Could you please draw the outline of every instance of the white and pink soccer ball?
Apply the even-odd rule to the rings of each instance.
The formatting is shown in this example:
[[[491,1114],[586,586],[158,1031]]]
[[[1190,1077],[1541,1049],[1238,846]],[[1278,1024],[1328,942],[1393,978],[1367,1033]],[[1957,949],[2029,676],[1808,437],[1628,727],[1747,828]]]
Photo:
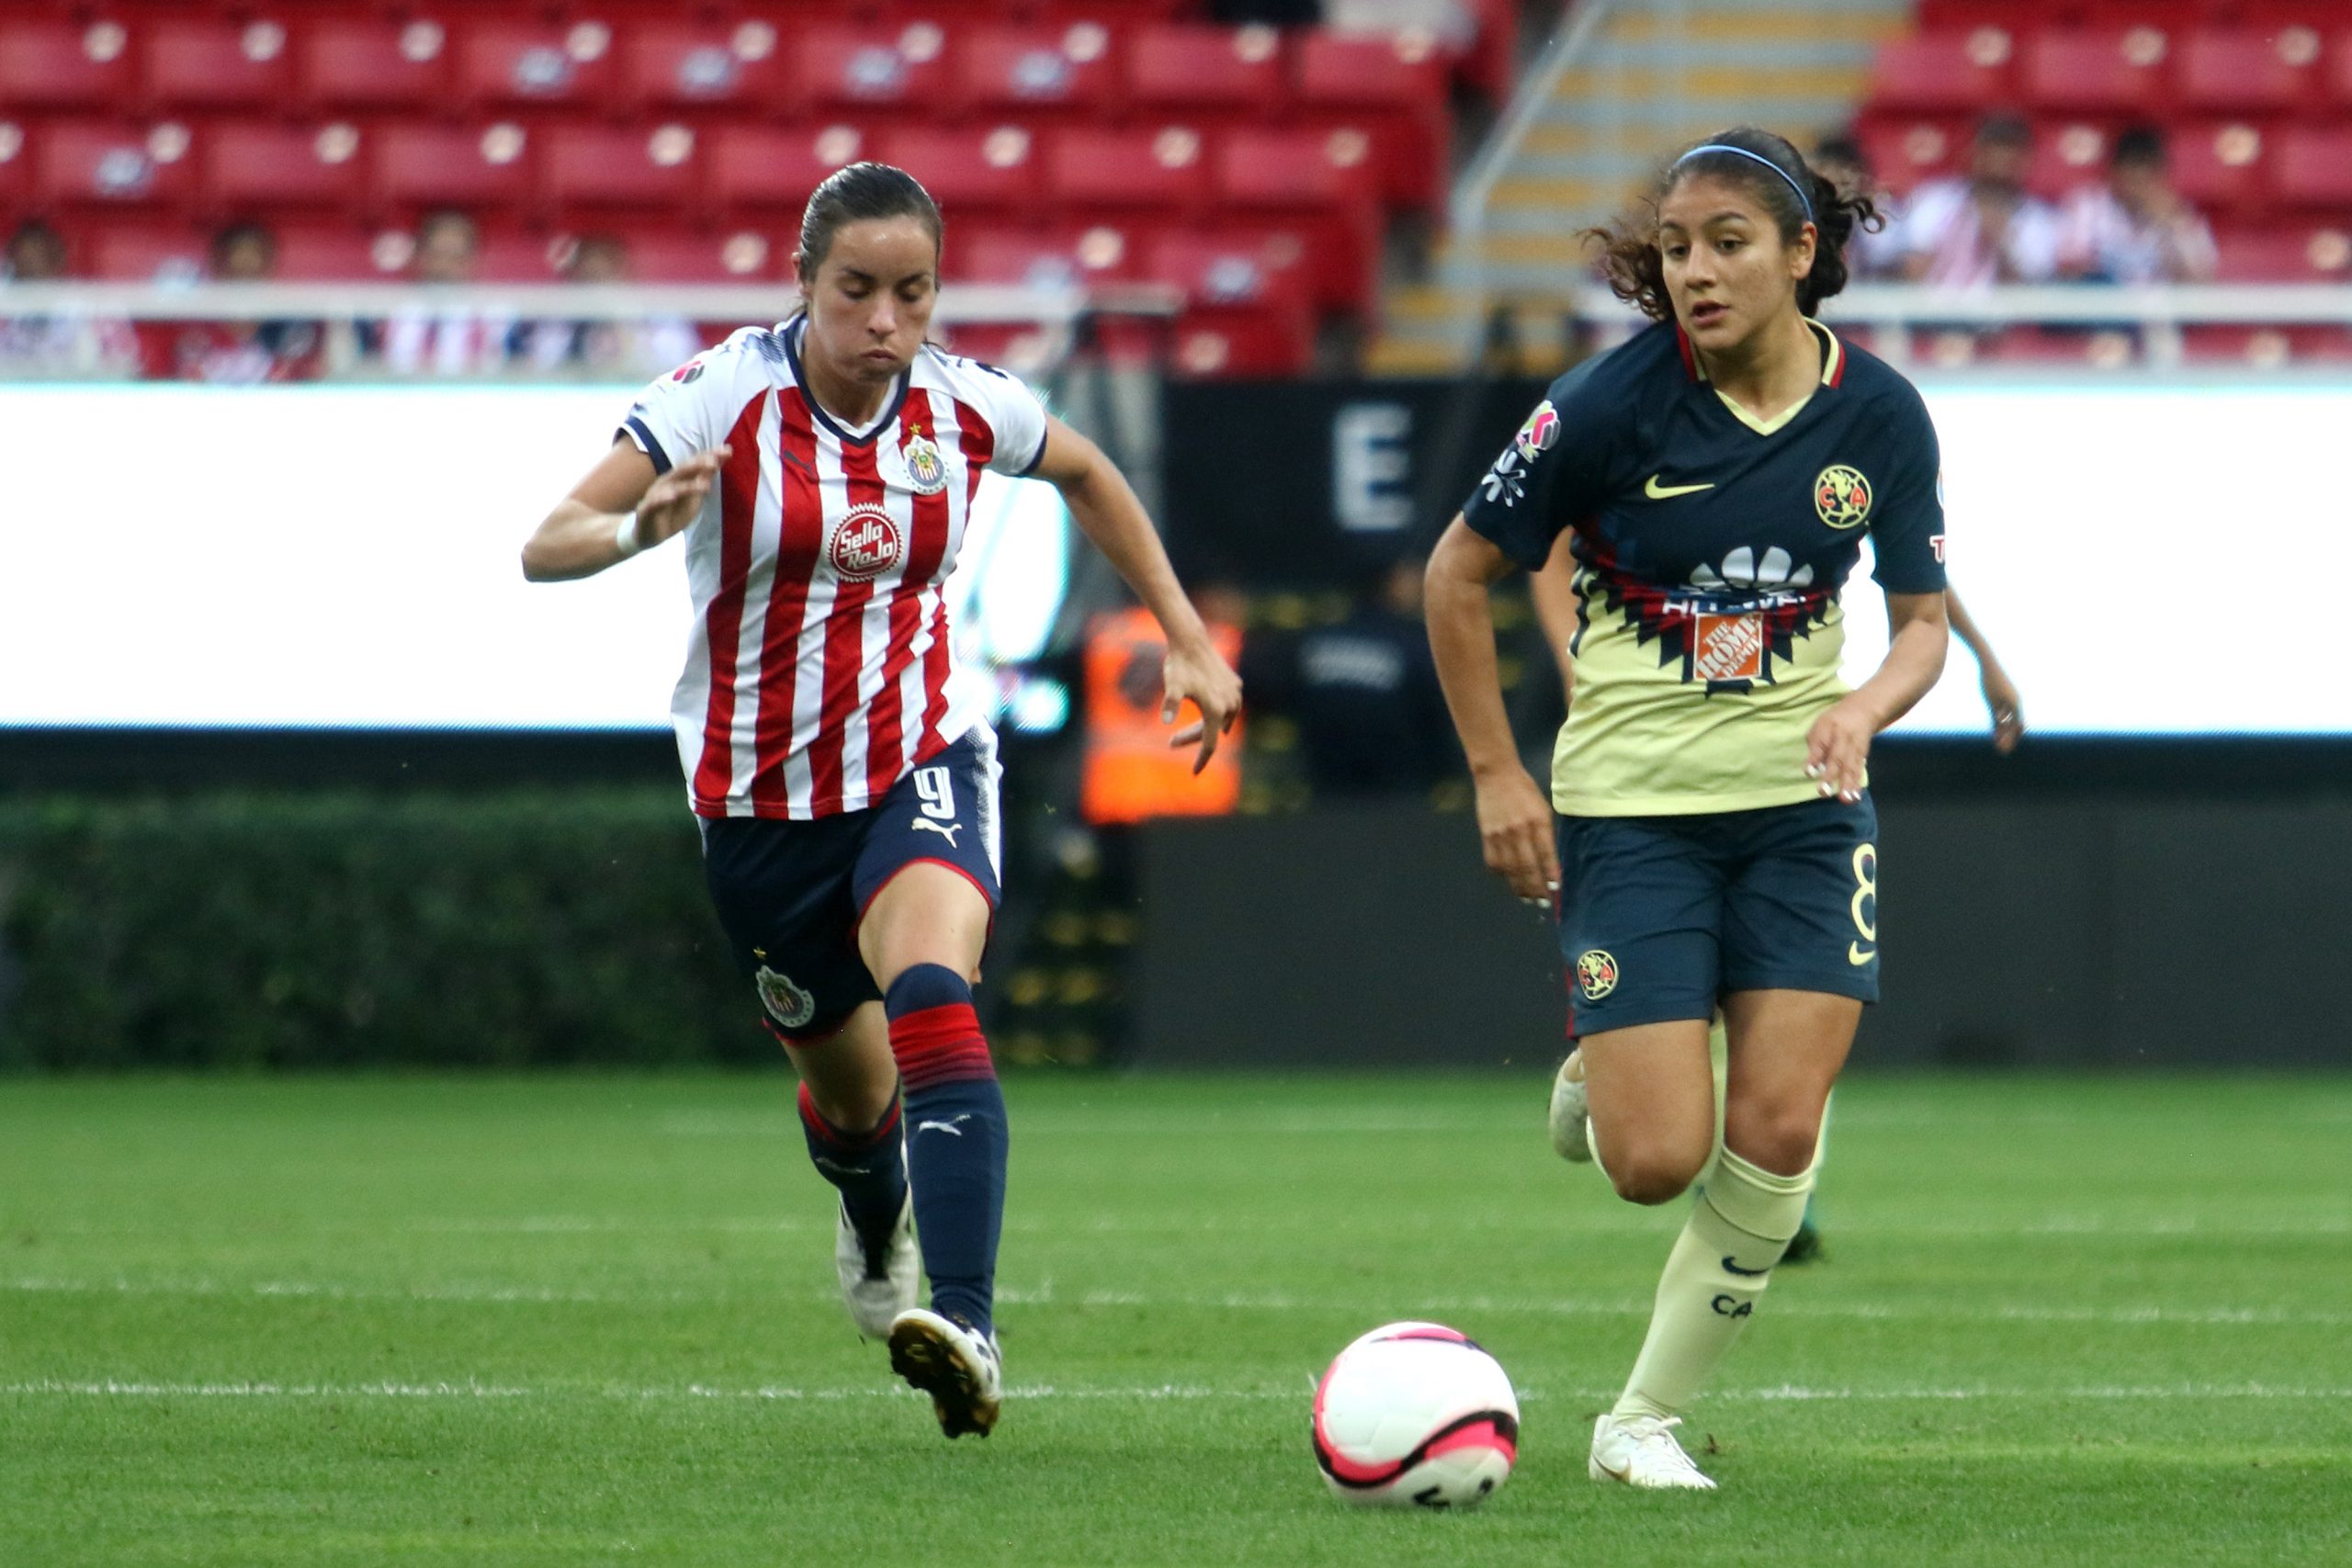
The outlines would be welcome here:
[[[1348,1345],[1331,1363],[1316,1390],[1313,1421],[1314,1447],[1320,1470],[1335,1495],[1358,1505],[1464,1508],[1479,1504],[1502,1485],[1515,1463],[1520,1410],[1510,1381],[1495,1359],[1458,1330],[1428,1322],[1398,1322],[1374,1329]]]

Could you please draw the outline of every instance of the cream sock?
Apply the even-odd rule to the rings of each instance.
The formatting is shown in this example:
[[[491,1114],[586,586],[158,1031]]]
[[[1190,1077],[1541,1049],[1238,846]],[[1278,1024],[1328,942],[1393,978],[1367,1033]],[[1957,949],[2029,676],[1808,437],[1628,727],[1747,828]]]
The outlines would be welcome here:
[[[1725,1148],[1719,1150],[1708,1180],[1666,1265],[1646,1337],[1614,1414],[1667,1417],[1685,1408],[1727,1353],[1769,1281],[1770,1275],[1802,1221],[1814,1173],[1787,1177],[1769,1173]]]

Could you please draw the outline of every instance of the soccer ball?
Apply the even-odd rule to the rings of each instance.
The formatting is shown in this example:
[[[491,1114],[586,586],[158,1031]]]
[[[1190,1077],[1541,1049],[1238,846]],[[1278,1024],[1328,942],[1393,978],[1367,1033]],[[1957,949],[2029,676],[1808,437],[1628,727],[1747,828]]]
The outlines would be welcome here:
[[[1316,1390],[1313,1416],[1314,1452],[1332,1493],[1352,1504],[1442,1508],[1474,1506],[1502,1485],[1515,1463],[1520,1413],[1511,1383],[1496,1359],[1457,1330],[1432,1323],[1399,1322],[1376,1328],[1351,1343],[1334,1359]]]

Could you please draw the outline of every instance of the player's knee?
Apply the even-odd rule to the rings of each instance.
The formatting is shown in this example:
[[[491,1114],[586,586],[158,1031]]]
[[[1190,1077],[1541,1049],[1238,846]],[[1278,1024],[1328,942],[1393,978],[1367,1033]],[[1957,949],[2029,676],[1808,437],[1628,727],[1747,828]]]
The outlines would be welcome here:
[[[1819,1114],[1801,1107],[1768,1107],[1726,1116],[1725,1145],[1758,1168],[1779,1176],[1802,1175],[1813,1163],[1819,1133]]]
[[[1679,1198],[1691,1187],[1704,1164],[1703,1153],[1697,1158],[1667,1144],[1632,1147],[1621,1153],[1613,1148],[1603,1151],[1603,1166],[1619,1195],[1628,1201],[1645,1205],[1660,1205]]]

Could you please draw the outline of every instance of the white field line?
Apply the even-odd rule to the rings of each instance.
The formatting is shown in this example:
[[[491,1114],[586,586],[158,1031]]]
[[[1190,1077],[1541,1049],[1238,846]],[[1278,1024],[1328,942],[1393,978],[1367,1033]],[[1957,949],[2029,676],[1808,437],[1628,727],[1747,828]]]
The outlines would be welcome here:
[[[520,1399],[591,1398],[627,1402],[728,1401],[797,1402],[914,1398],[914,1391],[896,1385],[812,1388],[775,1385],[730,1387],[695,1382],[664,1386],[585,1385],[514,1386],[469,1379],[461,1382],[329,1383],[253,1381],[184,1382],[147,1381],[43,1379],[0,1384],[0,1397],[307,1399]],[[2086,1401],[2348,1400],[2352,1387],[2188,1382],[2140,1385],[1833,1388],[1785,1385],[1712,1392],[1710,1400],[1771,1403],[1843,1402]],[[1014,1384],[1006,1393],[1014,1399],[1047,1401],[1077,1400],[1129,1403],[1176,1401],[1307,1401],[1313,1383],[1303,1377],[1295,1386],[1239,1388],[1177,1383],[1118,1387]],[[1610,1390],[1518,1390],[1521,1402],[1609,1400]]]
[[[321,1299],[333,1301],[636,1306],[774,1299],[784,1292],[605,1292],[483,1284],[375,1287],[321,1281],[271,1280],[239,1282],[201,1279],[109,1280],[22,1277],[0,1280],[0,1292]],[[1973,1306],[1791,1299],[1785,1292],[1770,1299],[1764,1309],[1771,1316],[1873,1321],[2075,1323],[2110,1325],[2352,1326],[2352,1312],[2233,1307],[2089,1307],[2030,1304]],[[1001,1287],[996,1298],[1007,1305],[1168,1308],[1242,1312],[1361,1313],[1362,1303],[1280,1293],[1170,1294],[1096,1289],[1072,1295],[1057,1294],[1049,1280],[1035,1289]],[[1577,1298],[1476,1296],[1379,1298],[1414,1314],[1607,1317],[1645,1316],[1652,1310],[1649,1297]],[[831,1292],[792,1292],[791,1299],[831,1302]]]

